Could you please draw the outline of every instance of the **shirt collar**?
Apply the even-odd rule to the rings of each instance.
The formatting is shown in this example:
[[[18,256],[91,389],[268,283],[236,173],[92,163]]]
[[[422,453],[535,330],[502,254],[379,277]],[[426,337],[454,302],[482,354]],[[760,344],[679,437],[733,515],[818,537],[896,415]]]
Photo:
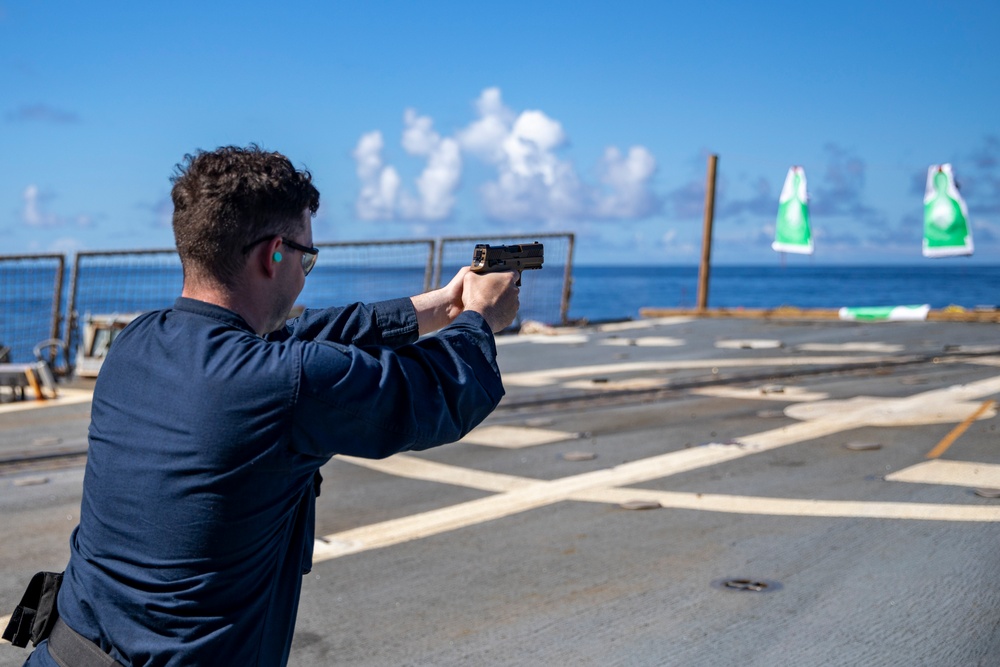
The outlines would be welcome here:
[[[198,300],[185,297],[178,297],[174,304],[173,309],[179,311],[186,312],[214,319],[256,335],[255,331],[240,315],[223,307]]]

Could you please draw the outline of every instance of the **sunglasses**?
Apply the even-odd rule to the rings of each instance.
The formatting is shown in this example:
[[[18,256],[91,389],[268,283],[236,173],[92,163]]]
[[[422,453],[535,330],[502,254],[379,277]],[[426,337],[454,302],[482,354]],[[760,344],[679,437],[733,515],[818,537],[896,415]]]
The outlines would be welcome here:
[[[302,253],[301,264],[305,275],[307,276],[315,266],[318,258],[319,249],[315,247],[308,247],[281,236],[282,243],[287,246]],[[243,249],[243,253],[247,253],[252,248],[260,243],[273,238],[273,235],[268,235],[257,240],[247,245]]]

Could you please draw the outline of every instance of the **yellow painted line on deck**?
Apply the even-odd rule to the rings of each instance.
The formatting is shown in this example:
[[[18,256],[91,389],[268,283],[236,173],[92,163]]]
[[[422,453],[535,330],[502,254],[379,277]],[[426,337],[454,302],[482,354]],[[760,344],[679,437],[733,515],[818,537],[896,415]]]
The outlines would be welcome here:
[[[960,423],[939,442],[925,457],[931,459],[940,457],[969,427],[972,423],[987,411],[995,406],[996,402],[991,400],[987,400],[972,414]]]
[[[992,464],[934,459],[904,469],[885,476],[886,480],[891,481],[987,488],[1000,488],[1000,464]]]
[[[8,615],[0,617],[0,628],[5,628],[11,619],[11,615]],[[9,644],[9,642],[1,638],[0,639],[0,644]]]

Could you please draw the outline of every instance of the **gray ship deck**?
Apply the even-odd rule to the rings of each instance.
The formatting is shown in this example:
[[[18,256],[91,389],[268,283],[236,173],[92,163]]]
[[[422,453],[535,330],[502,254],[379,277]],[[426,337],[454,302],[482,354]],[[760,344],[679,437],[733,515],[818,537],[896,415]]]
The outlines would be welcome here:
[[[1000,379],[1000,348],[996,324],[963,322],[863,323],[813,320],[687,318],[673,317],[500,337],[500,362],[508,392],[499,410],[461,443],[377,462],[336,458],[324,468],[324,491],[318,502],[316,562],[304,585],[291,665],[724,665],[1000,665],[1000,498],[1000,449],[996,434]],[[6,535],[0,546],[0,616],[9,614],[33,571],[63,568],[79,505],[89,408],[87,383],[75,383],[55,400],[0,404],[0,504]],[[20,665],[27,652],[0,644],[0,666]]]

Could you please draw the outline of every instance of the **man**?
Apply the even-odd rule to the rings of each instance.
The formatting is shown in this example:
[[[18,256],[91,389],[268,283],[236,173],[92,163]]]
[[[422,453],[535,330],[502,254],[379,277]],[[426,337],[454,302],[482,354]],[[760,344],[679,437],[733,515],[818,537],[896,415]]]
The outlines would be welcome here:
[[[475,274],[463,268],[445,288],[405,299],[305,312],[295,320],[285,321],[317,257],[310,224],[320,199],[307,171],[297,171],[286,157],[251,146],[188,155],[173,178],[174,232],[184,272],[183,292],[172,308],[142,315],[116,338],[95,386],[80,523],[71,538],[71,555],[58,596],[60,623],[29,657],[27,665],[56,666],[51,654],[66,656],[66,644],[83,638],[123,665],[273,666],[287,663],[303,574],[311,568],[315,502],[320,486],[319,468],[336,453],[375,458],[459,440],[493,410],[503,394],[492,333],[510,325],[519,307],[515,273]],[[417,337],[444,327],[436,336]]]

